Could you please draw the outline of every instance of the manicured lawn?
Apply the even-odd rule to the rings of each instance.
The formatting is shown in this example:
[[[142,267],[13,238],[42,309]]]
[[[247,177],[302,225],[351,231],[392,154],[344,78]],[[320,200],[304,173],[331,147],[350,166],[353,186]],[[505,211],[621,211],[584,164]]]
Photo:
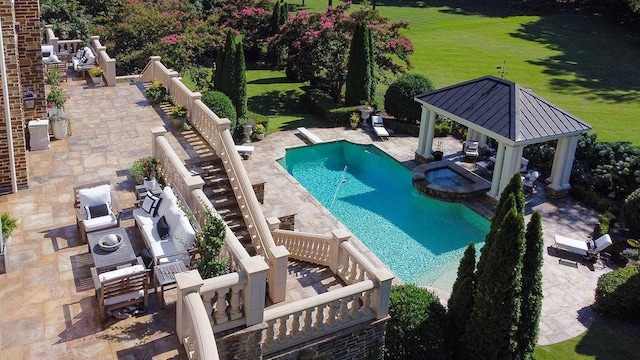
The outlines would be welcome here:
[[[636,327],[600,316],[595,321],[586,333],[582,335],[564,342],[547,346],[538,346],[534,353],[536,360],[555,360],[592,359],[603,360],[636,359],[640,358],[640,327]]]
[[[552,15],[542,15],[525,10],[504,9],[480,3],[476,5],[460,0],[447,0],[432,2],[388,0],[377,7],[381,14],[392,19],[405,19],[411,24],[407,34],[415,46],[412,72],[420,73],[430,78],[438,88],[486,75],[501,76],[496,68],[506,62],[506,78],[534,91],[534,92],[593,126],[600,139],[608,141],[625,140],[640,146],[640,105],[640,67],[636,66],[640,54],[640,37],[629,30],[612,25],[596,17],[567,13]],[[309,11],[323,11],[328,1],[307,0],[306,4]],[[383,88],[378,90],[379,95],[385,93]]]

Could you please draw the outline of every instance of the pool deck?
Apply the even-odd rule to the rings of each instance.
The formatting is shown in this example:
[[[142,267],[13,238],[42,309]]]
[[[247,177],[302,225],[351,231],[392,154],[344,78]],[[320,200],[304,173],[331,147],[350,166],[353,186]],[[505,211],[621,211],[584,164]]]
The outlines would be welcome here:
[[[544,296],[538,343],[542,345],[560,342],[574,337],[586,331],[597,315],[589,308],[593,301],[598,277],[611,269],[599,266],[579,264],[576,268],[560,264],[551,247],[554,235],[558,234],[578,239],[588,239],[597,221],[598,213],[577,203],[568,198],[555,200],[545,198],[542,184],[538,184],[535,194],[527,198],[526,222],[534,210],[542,215],[545,246],[543,272],[543,292]],[[251,143],[256,148],[250,159],[243,162],[251,178],[261,178],[266,181],[263,211],[267,217],[273,216],[277,217],[295,214],[295,228],[300,231],[326,234],[335,229],[346,228],[275,161],[284,156],[287,148],[307,145],[296,129],[268,135],[263,141]],[[371,129],[361,128],[354,130],[343,128],[307,128],[324,141],[346,140],[360,144],[373,144],[386,152],[409,168],[415,167],[414,154],[418,141],[417,137],[401,136],[391,136],[388,141],[380,141]],[[433,145],[443,151],[446,159],[456,161],[461,159],[462,144],[454,138],[436,138]],[[493,202],[484,197],[465,201],[468,205],[487,218],[492,215]],[[445,290],[433,289],[445,303],[449,296]],[[458,162],[462,167],[474,169],[473,163]],[[369,250],[356,240],[362,250],[370,254]],[[374,256],[369,257],[380,264]]]

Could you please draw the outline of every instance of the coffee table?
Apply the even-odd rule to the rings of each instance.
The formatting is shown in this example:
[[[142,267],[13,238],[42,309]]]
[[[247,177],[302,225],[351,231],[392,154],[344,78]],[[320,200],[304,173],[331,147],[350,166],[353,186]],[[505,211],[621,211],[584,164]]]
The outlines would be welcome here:
[[[136,264],[136,256],[131,243],[124,228],[116,228],[87,234],[88,245],[93,258],[94,264],[97,271],[99,273],[116,269],[119,265]],[[101,248],[98,243],[101,238],[109,234],[115,234],[121,236],[123,241],[119,248],[114,251],[106,251]]]

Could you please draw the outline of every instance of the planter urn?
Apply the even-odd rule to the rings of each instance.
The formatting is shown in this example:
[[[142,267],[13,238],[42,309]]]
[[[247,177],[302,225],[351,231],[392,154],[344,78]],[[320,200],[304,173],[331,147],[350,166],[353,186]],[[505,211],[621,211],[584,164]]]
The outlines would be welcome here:
[[[67,137],[68,133],[68,128],[67,121],[65,120],[57,120],[59,121],[55,121],[51,122],[51,126],[53,134],[55,139],[59,140],[64,139]]]

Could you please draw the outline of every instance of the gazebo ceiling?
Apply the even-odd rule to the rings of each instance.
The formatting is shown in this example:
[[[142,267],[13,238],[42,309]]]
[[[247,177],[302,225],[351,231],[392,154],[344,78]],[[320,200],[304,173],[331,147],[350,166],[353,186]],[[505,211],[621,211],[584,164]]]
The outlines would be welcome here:
[[[516,145],[526,145],[578,134],[588,131],[593,127],[574,116],[564,111],[530,91],[513,82],[491,76],[487,76],[447,87],[428,93],[417,95],[414,99],[431,110],[449,117],[456,121],[481,132],[491,137]]]

